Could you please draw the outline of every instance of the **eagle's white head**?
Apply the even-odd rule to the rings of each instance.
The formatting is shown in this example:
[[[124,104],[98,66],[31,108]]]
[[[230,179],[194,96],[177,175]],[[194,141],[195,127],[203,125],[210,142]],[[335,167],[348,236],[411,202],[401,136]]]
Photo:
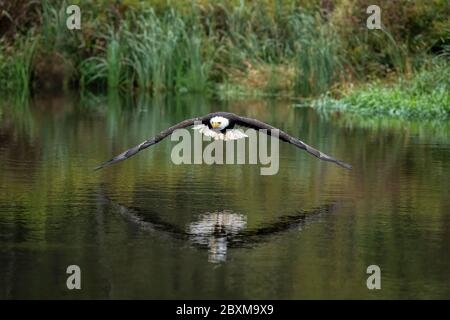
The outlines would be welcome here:
[[[212,128],[216,130],[223,130],[228,127],[229,123],[229,120],[226,118],[219,116],[215,116],[210,119],[210,123]]]

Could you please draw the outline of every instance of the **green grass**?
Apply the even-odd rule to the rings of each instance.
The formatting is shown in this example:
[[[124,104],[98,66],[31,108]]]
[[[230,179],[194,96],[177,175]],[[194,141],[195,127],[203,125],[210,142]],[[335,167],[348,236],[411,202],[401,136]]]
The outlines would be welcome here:
[[[341,45],[337,34],[329,27],[321,23],[320,18],[302,13],[290,15],[289,20],[290,33],[297,35],[302,35],[294,44],[296,72],[294,87],[296,93],[302,96],[316,95],[326,91],[334,82],[338,80],[343,71],[343,60],[339,53]]]
[[[400,78],[394,83],[385,84],[380,81],[375,82],[360,88],[356,88],[339,100],[325,96],[314,102],[314,106],[319,109],[339,109],[367,116],[381,116],[385,115],[410,119],[450,119],[450,64],[447,60],[439,59],[432,66],[428,66],[419,71],[410,79]]]
[[[19,38],[14,44],[15,55],[14,56],[3,54],[1,53],[3,45],[0,40],[0,62],[1,88],[12,91],[16,97],[17,96],[28,97],[30,93],[30,89],[32,74],[32,63],[36,50],[37,40],[31,37],[29,38]]]
[[[6,31],[0,40],[0,91],[14,94],[32,92],[38,83],[62,78],[65,84],[87,96],[87,92],[110,91],[145,94],[200,92],[210,94],[222,94],[226,97],[252,95],[312,98],[333,90],[341,84],[369,82],[373,84],[354,92],[340,102],[355,105],[362,112],[377,112],[410,116],[423,111],[416,111],[427,104],[438,105],[445,97],[445,93],[438,90],[411,92],[401,80],[391,88],[381,82],[394,73],[400,80],[411,74],[425,74],[421,65],[430,61],[430,56],[440,54],[448,44],[450,21],[446,7],[439,1],[419,1],[415,4],[407,0],[391,1],[381,0],[380,4],[390,10],[383,10],[384,30],[367,30],[364,25],[368,0],[337,0],[326,15],[325,2],[318,0],[295,1],[267,0],[262,1],[224,0],[170,1],[122,0],[112,4],[104,0],[96,2],[74,1],[83,7],[82,30],[70,31],[65,27],[67,1],[51,0],[40,1],[17,0],[6,4],[2,28]],[[438,108],[429,108],[430,115],[439,116]],[[51,67],[55,62],[57,56],[61,66]],[[30,17],[21,14],[25,7]]]
[[[205,92],[210,88],[210,74],[215,58],[215,49],[207,40],[199,26],[189,26],[175,11],[169,11],[158,17],[152,9],[151,9],[137,13],[131,11],[117,30],[112,29],[101,37],[106,40],[106,48],[100,48],[97,55],[85,59],[81,64],[81,82],[84,89],[95,83],[101,86],[105,86],[110,90],[135,88],[142,92],[148,92],[157,93],[166,91]]]

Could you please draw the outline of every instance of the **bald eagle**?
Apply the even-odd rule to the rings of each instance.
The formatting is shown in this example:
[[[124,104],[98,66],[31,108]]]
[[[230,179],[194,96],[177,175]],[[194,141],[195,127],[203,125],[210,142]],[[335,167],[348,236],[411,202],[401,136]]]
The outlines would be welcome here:
[[[214,138],[216,140],[234,140],[248,137],[240,129],[234,129],[235,125],[251,128],[257,130],[267,130],[264,132],[271,136],[272,130],[278,130],[278,138],[283,141],[292,144],[297,147],[304,150],[314,156],[322,160],[332,162],[346,169],[351,169],[351,165],[329,156],[280,130],[270,125],[255,119],[240,116],[233,113],[223,112],[216,112],[200,117],[187,119],[179,123],[164,130],[155,136],[143,142],[136,146],[125,151],[112,159],[101,164],[94,169],[97,170],[104,168],[113,164],[127,159],[144,149],[156,144],[173,133],[175,130],[192,126],[194,130],[197,130],[204,135]]]

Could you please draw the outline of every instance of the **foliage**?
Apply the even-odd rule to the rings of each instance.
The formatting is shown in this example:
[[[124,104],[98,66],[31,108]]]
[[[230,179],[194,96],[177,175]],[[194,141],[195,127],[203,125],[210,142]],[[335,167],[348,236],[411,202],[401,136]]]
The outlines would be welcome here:
[[[381,1],[383,30],[369,30],[365,27],[366,9],[371,1],[341,0],[335,2],[314,0],[215,1],[205,0],[191,1],[147,1],[125,0],[112,3],[105,1],[73,1],[82,7],[82,30],[70,31],[65,26],[67,1],[46,0],[39,3],[23,0],[14,4],[8,3],[0,20],[0,90],[15,93],[42,90],[47,82],[64,82],[64,88],[70,86],[86,91],[117,91],[158,93],[163,92],[202,92],[227,96],[239,94],[305,97],[315,97],[348,84],[360,84],[367,81],[373,84],[365,92],[348,98],[353,104],[368,103],[368,109],[376,94],[385,102],[385,110],[402,110],[408,106],[420,107],[428,100],[402,92],[403,88],[389,90],[375,85],[393,77],[410,79],[436,56],[448,56],[450,28],[449,10],[444,1]],[[436,103],[446,98],[435,92],[429,103]],[[30,13],[29,19],[20,12],[27,7]]]
[[[410,79],[400,78],[395,83],[387,85],[379,82],[375,82],[363,87],[354,89],[340,100],[335,100],[326,95],[314,103],[316,108],[323,109],[341,109],[367,116],[382,115],[387,115],[405,118],[438,119],[446,119],[450,118],[450,70],[450,64],[447,60],[436,59],[433,65],[429,66],[425,66]]]

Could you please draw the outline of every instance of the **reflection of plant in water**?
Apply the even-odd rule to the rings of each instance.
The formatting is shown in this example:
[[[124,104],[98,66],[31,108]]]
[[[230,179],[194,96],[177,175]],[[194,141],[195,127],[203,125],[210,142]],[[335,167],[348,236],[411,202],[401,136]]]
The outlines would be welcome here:
[[[415,119],[409,120],[401,118],[394,118],[382,116],[373,116],[361,115],[356,113],[346,112],[341,112],[339,106],[333,107],[328,107],[322,104],[326,104],[326,98],[316,104],[315,108],[321,119],[335,123],[342,127],[349,129],[356,128],[368,130],[373,133],[375,132],[382,133],[399,131],[406,132],[413,134],[419,138],[424,139],[428,139],[432,136],[433,140],[437,139],[444,142],[447,141],[450,134],[450,123],[441,119],[433,120],[425,120],[423,119],[419,121]]]
[[[33,139],[36,134],[36,124],[35,118],[30,107],[30,100],[22,95],[21,95],[0,103],[0,113],[2,116],[0,124],[0,128],[6,129],[10,125],[15,134],[20,134],[24,137]]]

